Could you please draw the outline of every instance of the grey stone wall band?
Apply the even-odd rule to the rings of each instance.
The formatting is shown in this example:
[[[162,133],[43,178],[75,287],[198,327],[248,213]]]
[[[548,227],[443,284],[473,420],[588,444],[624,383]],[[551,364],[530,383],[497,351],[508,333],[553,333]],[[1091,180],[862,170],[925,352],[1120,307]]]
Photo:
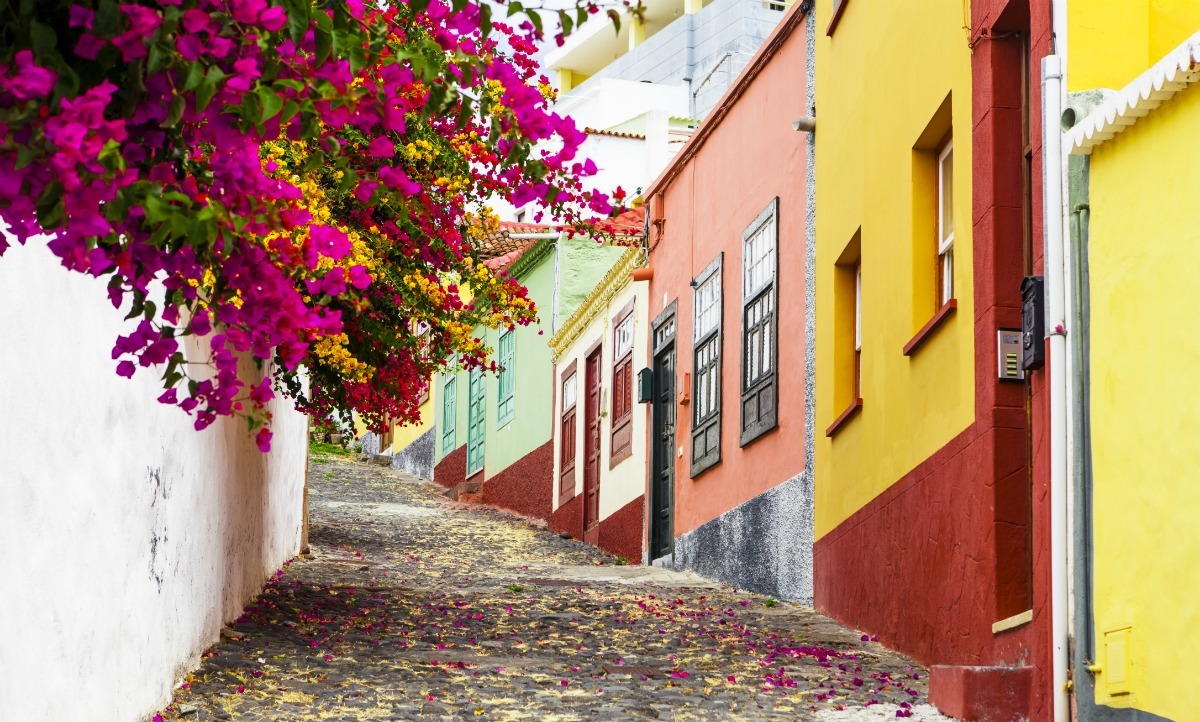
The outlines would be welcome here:
[[[436,429],[430,428],[404,448],[393,454],[392,459],[392,468],[403,471],[425,479],[432,479],[435,460],[435,451]]]

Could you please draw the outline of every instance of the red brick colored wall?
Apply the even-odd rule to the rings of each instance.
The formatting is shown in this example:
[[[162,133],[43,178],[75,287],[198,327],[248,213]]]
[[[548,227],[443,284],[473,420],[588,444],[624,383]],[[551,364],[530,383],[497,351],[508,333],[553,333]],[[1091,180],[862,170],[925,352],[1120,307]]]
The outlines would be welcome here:
[[[446,488],[452,488],[465,480],[466,474],[466,445],[457,448],[441,460],[434,468],[434,482]]]
[[[831,616],[879,637],[880,642],[912,656],[924,664],[955,665],[1025,664],[1030,637],[1030,625],[999,635],[993,635],[995,588],[993,576],[992,508],[997,472],[1015,462],[997,453],[996,431],[975,423],[940,450],[814,545],[816,606]]]
[[[549,520],[552,509],[553,441],[548,441],[498,473],[486,479],[483,488],[482,499],[484,503],[510,509],[524,515]]]
[[[558,532],[568,532],[577,540],[582,540],[583,511],[582,494],[574,496],[552,513],[548,521],[549,529]]]
[[[623,557],[631,564],[640,564],[642,557],[644,533],[644,518],[645,496],[643,495],[630,502],[617,511],[599,522],[599,547],[613,555]]]

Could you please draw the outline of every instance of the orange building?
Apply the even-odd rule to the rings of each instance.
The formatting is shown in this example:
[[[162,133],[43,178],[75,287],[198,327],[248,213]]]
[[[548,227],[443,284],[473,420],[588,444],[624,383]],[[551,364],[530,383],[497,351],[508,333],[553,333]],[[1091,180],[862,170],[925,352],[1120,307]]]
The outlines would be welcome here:
[[[651,220],[648,241],[651,393],[647,498],[648,560],[788,599],[811,601],[812,498],[811,313],[807,297],[811,284],[811,136],[793,131],[792,123],[811,112],[811,60],[805,47],[812,20],[800,2],[791,9],[694,136],[646,192]]]

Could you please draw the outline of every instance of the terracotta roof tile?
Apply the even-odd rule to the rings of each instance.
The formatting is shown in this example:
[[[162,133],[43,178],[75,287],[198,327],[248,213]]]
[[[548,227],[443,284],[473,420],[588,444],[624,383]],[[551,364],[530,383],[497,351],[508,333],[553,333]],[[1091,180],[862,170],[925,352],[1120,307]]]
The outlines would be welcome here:
[[[642,134],[637,134],[625,132],[606,130],[587,127],[582,131],[588,135],[595,135],[630,139],[645,140],[646,136]]]

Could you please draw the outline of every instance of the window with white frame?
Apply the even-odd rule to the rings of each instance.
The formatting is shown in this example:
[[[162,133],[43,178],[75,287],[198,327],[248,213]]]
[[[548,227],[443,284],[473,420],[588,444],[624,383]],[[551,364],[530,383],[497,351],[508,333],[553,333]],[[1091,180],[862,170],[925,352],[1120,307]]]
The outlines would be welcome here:
[[[722,277],[723,253],[694,279],[693,306],[693,389],[691,476],[695,476],[720,461],[721,373]]]
[[[938,307],[942,306],[954,298],[954,247],[953,178],[953,149],[952,142],[948,141],[938,155],[938,164]]]
[[[777,425],[777,331],[778,201],[776,197],[743,232],[743,295],[741,429],[741,444],[745,445]]]

